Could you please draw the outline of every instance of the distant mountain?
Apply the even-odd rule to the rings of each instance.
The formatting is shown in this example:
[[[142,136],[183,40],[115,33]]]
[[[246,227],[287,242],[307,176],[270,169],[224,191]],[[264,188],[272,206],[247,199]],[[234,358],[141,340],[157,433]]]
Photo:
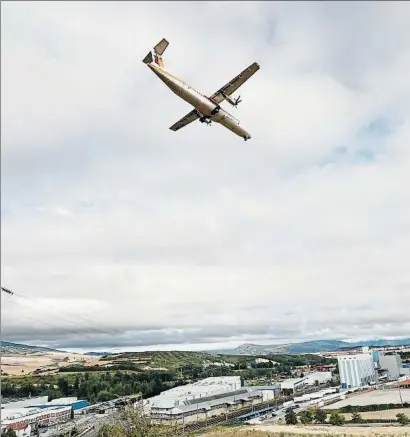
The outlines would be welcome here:
[[[109,352],[87,352],[82,355],[93,356],[104,356],[112,354]]]
[[[45,352],[64,352],[62,351],[53,349],[45,347],[14,343],[11,342],[1,341],[1,351],[2,355],[9,354],[21,354]]]
[[[337,340],[319,340],[296,343],[281,344],[273,345],[244,344],[232,349],[210,350],[203,352],[227,355],[258,355],[281,354],[289,354],[314,353],[328,351],[334,351],[342,349],[349,349],[364,346],[372,346],[376,347],[385,346],[391,346],[410,345],[410,338],[395,340],[384,340],[386,339],[364,341],[360,342],[349,342]]]

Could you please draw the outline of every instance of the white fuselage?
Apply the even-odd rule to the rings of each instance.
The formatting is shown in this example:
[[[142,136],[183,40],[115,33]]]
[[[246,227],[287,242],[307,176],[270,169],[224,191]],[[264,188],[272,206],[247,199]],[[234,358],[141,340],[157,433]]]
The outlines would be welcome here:
[[[250,139],[251,137],[249,133],[241,127],[239,125],[239,121],[215,103],[209,98],[200,93],[184,82],[166,71],[162,68],[153,63],[148,64],[148,66],[175,94],[191,105],[203,116],[215,122],[219,123],[239,136],[243,138]],[[217,112],[217,107],[220,110]]]

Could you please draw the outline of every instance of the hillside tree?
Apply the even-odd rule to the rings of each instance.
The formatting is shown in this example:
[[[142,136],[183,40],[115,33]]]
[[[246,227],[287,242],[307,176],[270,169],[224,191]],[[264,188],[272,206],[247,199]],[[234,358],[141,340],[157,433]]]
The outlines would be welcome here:
[[[313,415],[311,411],[307,410],[302,412],[299,415],[300,422],[303,424],[308,424],[312,423],[313,419]]]
[[[352,415],[352,422],[357,423],[363,423],[363,419],[360,413],[358,412],[353,412]]]
[[[345,417],[341,414],[337,412],[332,412],[329,419],[329,423],[332,425],[337,426],[342,426],[345,422]]]
[[[315,412],[314,417],[315,422],[318,423],[322,424],[326,423],[327,415],[325,411],[321,409],[318,408]]]
[[[405,426],[409,424],[410,422],[409,418],[403,413],[398,413],[396,416],[397,420],[401,426]]]
[[[286,424],[290,425],[294,425],[298,423],[297,416],[294,410],[290,408],[288,408],[285,413],[285,418]]]

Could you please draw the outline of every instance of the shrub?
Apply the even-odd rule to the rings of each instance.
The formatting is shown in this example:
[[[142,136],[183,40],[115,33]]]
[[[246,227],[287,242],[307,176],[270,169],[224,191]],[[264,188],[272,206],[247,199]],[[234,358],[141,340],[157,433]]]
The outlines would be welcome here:
[[[336,426],[341,426],[344,424],[345,420],[344,415],[343,417],[340,413],[334,412],[330,415],[329,422],[330,424]]]

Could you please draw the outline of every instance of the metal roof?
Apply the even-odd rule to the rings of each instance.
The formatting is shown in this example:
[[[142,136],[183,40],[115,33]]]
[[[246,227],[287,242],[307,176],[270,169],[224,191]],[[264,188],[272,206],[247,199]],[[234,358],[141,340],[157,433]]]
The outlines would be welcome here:
[[[232,376],[228,377],[212,377],[204,379],[194,383],[180,386],[167,390],[156,396],[149,399],[149,404],[155,408],[166,408],[170,409],[174,407],[199,403],[202,403],[206,400],[210,400],[226,396],[230,393],[235,393],[242,394],[247,392],[246,388],[241,388],[241,380],[239,376]]]
[[[252,400],[252,398],[261,397],[263,392],[259,391],[249,391],[246,396],[231,395],[216,399],[205,401],[200,403],[184,405],[178,405],[171,409],[168,409],[160,407],[155,407],[156,411],[152,413],[154,414],[175,415],[202,410],[209,410],[213,407],[225,404],[232,405],[241,400],[246,401]]]

